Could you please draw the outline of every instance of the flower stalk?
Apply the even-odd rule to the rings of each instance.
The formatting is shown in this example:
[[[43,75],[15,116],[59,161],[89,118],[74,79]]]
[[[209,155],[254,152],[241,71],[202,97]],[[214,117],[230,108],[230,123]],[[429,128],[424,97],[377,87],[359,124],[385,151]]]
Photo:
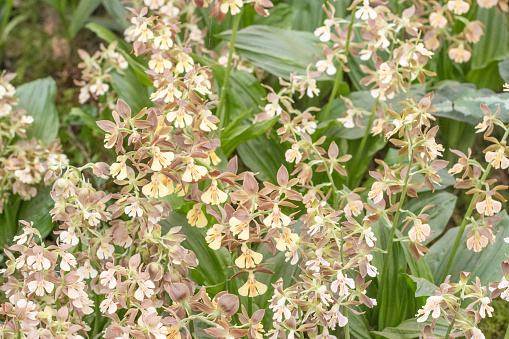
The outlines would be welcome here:
[[[233,55],[235,48],[235,42],[241,16],[241,13],[234,16],[232,29],[229,46],[229,51],[228,60],[223,81],[223,84],[219,101],[216,114],[220,117],[219,126],[219,130],[229,123],[228,122],[229,117],[225,108],[224,109],[226,94],[229,84],[232,65]]]

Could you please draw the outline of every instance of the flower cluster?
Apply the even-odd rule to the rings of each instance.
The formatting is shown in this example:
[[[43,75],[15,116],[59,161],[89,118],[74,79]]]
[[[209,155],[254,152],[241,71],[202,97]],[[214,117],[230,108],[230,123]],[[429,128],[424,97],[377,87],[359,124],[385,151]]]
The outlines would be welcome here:
[[[16,75],[3,72],[0,77],[0,180],[1,184],[0,191],[0,214],[11,193],[19,195],[24,200],[28,200],[37,194],[37,189],[44,184],[49,184],[56,178],[52,171],[61,164],[67,164],[68,160],[61,150],[59,141],[55,140],[48,146],[35,139],[27,140],[26,132],[30,129],[34,119],[23,110],[15,108],[19,100],[14,96],[16,89],[9,83]]]
[[[82,70],[81,81],[75,81],[76,85],[80,86],[79,103],[86,103],[90,98],[97,100],[101,97],[106,97],[106,106],[111,107],[114,102],[115,97],[114,92],[110,89],[112,78],[112,72],[116,71],[120,74],[123,74],[123,70],[127,69],[128,65],[126,60],[120,53],[116,51],[117,43],[116,41],[106,47],[101,43],[100,50],[96,51],[92,56],[84,50],[77,50],[82,62],[77,66]]]
[[[493,297],[487,296],[487,287],[483,286],[477,276],[471,284],[467,284],[470,279],[470,272],[461,272],[459,283],[451,283],[449,275],[440,286],[439,290],[435,291],[433,296],[429,297],[422,309],[419,310],[417,316],[417,322],[424,322],[431,316],[433,320],[431,325],[426,325],[421,331],[421,338],[436,338],[433,333],[438,319],[443,318],[450,323],[446,336],[456,337],[463,335],[468,338],[481,339],[485,339],[484,335],[478,327],[478,324],[487,317],[491,317],[494,309],[489,305]]]

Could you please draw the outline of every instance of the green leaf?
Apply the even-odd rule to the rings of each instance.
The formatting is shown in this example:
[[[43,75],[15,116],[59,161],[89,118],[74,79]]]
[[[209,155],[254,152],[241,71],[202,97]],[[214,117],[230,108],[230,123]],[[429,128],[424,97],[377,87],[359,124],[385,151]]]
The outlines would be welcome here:
[[[8,202],[4,205],[3,212],[0,216],[0,248],[3,248],[7,244],[12,243],[13,237],[18,233],[19,225],[17,216],[18,214],[19,208],[22,202],[21,197],[13,194],[9,198]]]
[[[487,88],[492,90],[496,90],[500,88],[504,83],[504,82],[499,73],[498,60],[494,60],[485,67],[480,69],[475,69],[471,70],[467,73],[466,80],[471,83],[475,84],[479,88]]]
[[[102,0],[102,4],[108,12],[115,20],[118,24],[120,24],[123,28],[127,28],[128,24],[127,19],[126,21],[127,15],[127,10],[125,6],[121,3],[121,0]]]
[[[372,337],[370,333],[368,322],[365,314],[356,315],[349,311],[348,316],[348,321],[350,325],[350,331],[356,339],[371,339]]]
[[[193,281],[200,285],[210,287],[217,293],[223,286],[227,278],[226,273],[228,265],[230,259],[230,255],[226,248],[221,248],[216,251],[212,250],[205,241],[206,228],[197,228],[189,225],[186,216],[182,214],[170,211],[167,219],[160,222],[163,234],[167,233],[169,229],[173,227],[182,226],[181,232],[187,236],[182,245],[186,248],[194,252],[199,262],[198,266],[190,272]]]
[[[33,221],[35,229],[38,229],[41,234],[42,239],[46,238],[50,234],[53,229],[52,217],[50,211],[54,206],[54,202],[50,195],[51,189],[50,185],[39,191],[35,197],[27,201],[22,202],[17,216],[18,220]]]
[[[409,319],[403,322],[396,327],[390,327],[386,328],[382,331],[375,331],[371,332],[376,338],[397,339],[408,339],[419,338],[420,334],[420,329],[424,329],[425,325],[431,324],[431,320],[422,323],[418,323],[416,318],[412,318],[414,319]],[[441,337],[445,336],[448,327],[448,323],[443,319],[439,318],[436,324],[434,333],[437,337]]]
[[[279,3],[270,9],[270,16],[265,17],[258,15],[255,18],[255,25],[271,26],[280,28],[285,29],[291,29],[295,22],[297,14],[295,7],[295,5],[291,5],[286,3]]]
[[[423,212],[429,215],[428,220],[431,230],[435,232],[433,236],[425,241],[424,244],[427,244],[440,235],[441,235],[452,215],[457,199],[456,195],[443,191],[439,192],[433,193],[430,192],[422,194],[418,197],[409,201],[404,207],[405,209],[410,211],[416,215],[418,215],[425,206],[432,205],[434,206]]]
[[[146,86],[139,82],[139,80],[135,73],[129,68],[124,71],[125,74],[120,74],[115,71],[112,71],[112,87],[118,95],[120,99],[124,100],[131,108],[136,113],[145,107],[152,107],[153,103],[150,99],[149,90]]]
[[[257,178],[261,180],[276,183],[277,181],[277,172],[282,164],[285,164],[291,174],[292,170],[287,162],[286,163],[285,154],[286,150],[282,144],[280,144],[276,137],[272,136],[268,139],[264,134],[240,145],[237,150],[240,157],[244,164],[254,173],[258,173]]]
[[[436,86],[437,90],[435,97],[433,101],[433,105],[437,110],[434,115],[460,121],[466,122],[470,124],[477,124],[484,116],[480,108],[480,104],[486,104],[494,113],[500,103],[502,112],[509,111],[509,93],[497,93],[488,89],[481,89],[477,90],[473,84],[466,84],[449,81],[445,81],[440,83]],[[501,114],[500,118],[508,123],[509,120],[507,114]]]
[[[239,115],[251,109],[252,112],[259,111],[259,106],[263,105],[262,98],[266,96],[266,90],[262,87],[260,83],[253,75],[243,71],[235,71],[230,74],[229,85],[227,89],[226,101],[225,105],[226,115],[229,121],[235,120]],[[222,88],[225,74],[225,67],[218,65],[213,65],[212,70],[213,76],[216,80],[219,88]]]
[[[288,79],[291,73],[306,74],[307,68],[310,64],[315,65],[318,56],[323,53],[322,47],[318,46],[319,40],[313,33],[289,30],[266,26],[252,25],[238,31],[235,43],[235,47],[236,51],[250,62],[276,76]],[[221,33],[221,39],[229,41],[231,33],[231,31]],[[319,78],[320,80],[332,79],[332,77],[324,74]]]
[[[19,99],[18,108],[25,109],[28,115],[32,116],[34,120],[31,127],[27,132],[28,139],[34,137],[48,145],[52,141],[57,137],[59,126],[59,119],[55,104],[56,86],[54,79],[49,78],[40,79],[27,83],[18,87],[16,95]]]
[[[69,33],[71,39],[75,37],[78,32],[84,25],[92,14],[94,12],[101,2],[101,0],[81,0],[78,5],[70,20]]]
[[[506,58],[506,59],[502,61],[498,64],[499,72],[499,73],[503,80],[507,83],[509,83],[509,58]]]
[[[252,124],[244,124],[240,125],[236,124],[229,129],[224,131],[221,137],[221,146],[226,156],[228,156],[241,144],[247,141],[257,137],[263,134],[275,125],[279,118],[280,117],[276,116],[270,119]]]
[[[477,15],[477,20],[480,20],[485,26],[484,33],[479,42],[473,45],[472,52],[472,59],[471,61],[472,69],[480,69],[485,67],[491,62],[495,60],[502,60],[508,57],[509,51],[509,35],[507,15],[505,13],[498,11],[496,7],[488,9],[484,8],[478,8]]]
[[[414,286],[410,285],[407,281],[406,275],[407,271],[407,262],[406,257],[400,242],[395,242],[392,248],[392,252],[389,258],[387,254],[377,251],[373,253],[373,265],[380,270],[377,280],[379,288],[377,298],[378,305],[375,311],[378,312],[378,329],[396,326],[409,317],[413,317],[420,306],[420,301],[415,298],[415,293]],[[376,247],[384,250],[387,248],[387,244],[390,232],[390,226],[385,219],[381,219],[372,228],[377,240]],[[383,270],[384,265],[388,265],[387,272]]]
[[[436,292],[440,288],[428,280],[424,278],[417,277],[410,275],[408,275],[409,278],[413,280],[416,284],[415,298],[416,297],[420,297],[424,296],[428,297],[434,295],[435,290]]]
[[[501,264],[509,253],[509,245],[503,239],[509,236],[509,218],[506,211],[499,213],[503,218],[492,226],[497,230],[495,244],[490,244],[479,253],[466,249],[466,243],[468,230],[465,231],[461,239],[460,245],[452,264],[451,269],[447,274],[451,274],[451,281],[457,281],[461,271],[471,272],[471,277],[479,277],[483,285],[493,281],[498,281],[502,276]],[[459,226],[449,230],[446,234],[430,247],[430,251],[427,255],[428,262],[433,273],[436,285],[442,282],[440,280],[443,275],[449,259],[452,247],[459,230]]]

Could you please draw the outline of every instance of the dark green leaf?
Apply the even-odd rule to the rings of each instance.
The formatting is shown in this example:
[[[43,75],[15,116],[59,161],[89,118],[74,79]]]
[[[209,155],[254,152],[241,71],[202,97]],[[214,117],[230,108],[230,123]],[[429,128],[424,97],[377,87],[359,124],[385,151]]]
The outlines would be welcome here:
[[[240,157],[244,164],[254,173],[258,173],[257,178],[263,181],[268,181],[274,183],[278,182],[276,181],[277,172],[282,164],[286,165],[291,174],[291,171],[285,158],[285,147],[274,137],[267,138],[264,134],[240,145],[237,150]]]
[[[168,218],[160,222],[163,234],[167,233],[170,228],[178,226],[182,226],[181,232],[186,236],[186,240],[181,244],[186,248],[192,250],[195,254],[200,264],[195,269],[191,270],[191,276],[195,282],[201,285],[212,287],[223,284],[226,280],[226,271],[229,264],[230,255],[226,248],[221,248],[217,251],[211,250],[205,240],[205,228],[200,229],[189,225],[186,216],[182,214],[170,211]]]
[[[268,130],[273,127],[276,122],[278,121],[279,117],[274,117],[274,118],[252,124],[248,124],[236,125],[232,129],[228,130],[228,133],[223,133],[221,136],[221,145],[224,152],[227,157],[242,143],[257,137],[263,134]]]
[[[139,80],[135,73],[129,68],[125,72],[125,74],[120,74],[115,71],[112,72],[112,87],[118,95],[120,99],[124,100],[131,108],[136,113],[145,107],[149,107],[153,106],[153,102],[150,99],[149,90],[146,86],[139,82]]]
[[[115,21],[119,24],[125,29],[128,25],[126,18],[127,18],[127,11],[126,7],[122,4],[121,0],[102,0],[103,5],[111,16],[115,19]]]
[[[58,136],[59,122],[58,113],[55,106],[56,86],[54,79],[49,78],[40,79],[27,83],[18,87],[16,95],[19,99],[18,107],[26,110],[28,115],[33,117],[34,121],[31,127],[27,132],[27,136],[30,138],[34,137],[48,145]]]
[[[22,202],[20,195],[11,195],[8,201],[4,205],[2,214],[0,214],[0,249],[6,244],[11,244],[14,236],[18,233],[19,228],[18,217],[17,219],[19,209]]]
[[[50,185],[39,191],[35,197],[27,201],[22,201],[18,215],[18,220],[33,221],[35,229],[38,229],[41,234],[42,239],[46,238],[51,232],[53,228],[52,215],[51,217],[50,211],[54,206],[54,202],[50,195],[51,187]]]

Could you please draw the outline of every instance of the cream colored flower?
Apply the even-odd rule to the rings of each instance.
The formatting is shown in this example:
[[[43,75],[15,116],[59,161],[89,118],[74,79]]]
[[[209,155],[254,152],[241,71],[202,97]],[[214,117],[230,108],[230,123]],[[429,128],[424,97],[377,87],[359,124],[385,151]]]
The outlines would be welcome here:
[[[240,295],[245,296],[253,297],[264,294],[267,290],[267,286],[266,285],[262,283],[257,281],[253,272],[250,272],[246,283],[241,287],[240,286],[239,293]]]
[[[245,245],[247,244],[243,244],[241,248],[241,250],[242,254],[235,260],[235,264],[240,268],[253,268],[260,263],[263,258],[263,255],[250,249]]]

